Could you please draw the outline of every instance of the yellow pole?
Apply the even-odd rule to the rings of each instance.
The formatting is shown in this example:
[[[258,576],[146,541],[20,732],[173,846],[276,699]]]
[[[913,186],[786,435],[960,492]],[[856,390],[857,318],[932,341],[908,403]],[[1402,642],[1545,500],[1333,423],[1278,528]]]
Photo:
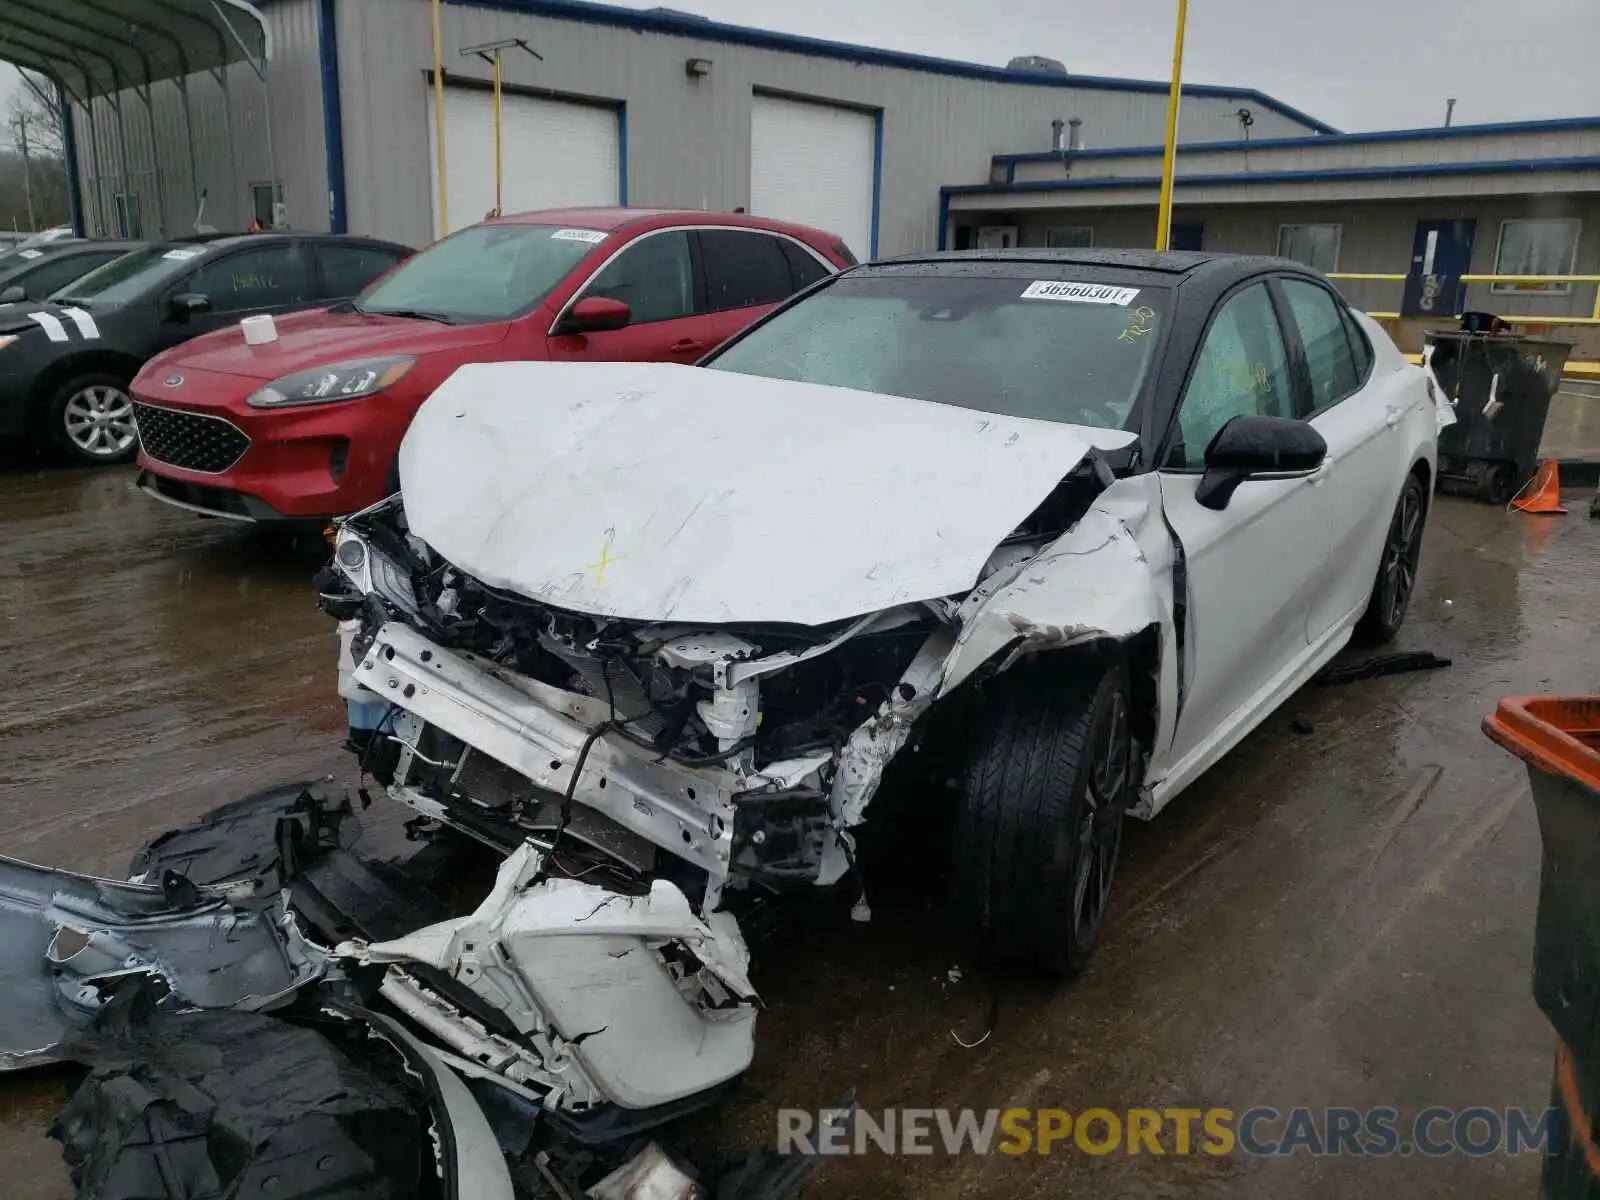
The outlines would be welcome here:
[[[1175,165],[1175,156],[1181,91],[1182,65],[1188,0],[1178,0],[1176,35],[1168,109],[1162,180],[1159,202],[1156,247],[1159,251],[1170,249],[1171,229],[1171,218]]]
[[[502,183],[503,177],[502,139],[502,72],[501,53],[498,49],[494,52],[493,63],[494,118],[495,146],[495,176],[496,194],[495,211],[496,216],[503,215]]]
[[[441,18],[442,0],[432,0],[432,20],[434,91],[436,123],[437,161],[439,201],[439,222],[441,236],[450,232],[447,200],[445,130]]]

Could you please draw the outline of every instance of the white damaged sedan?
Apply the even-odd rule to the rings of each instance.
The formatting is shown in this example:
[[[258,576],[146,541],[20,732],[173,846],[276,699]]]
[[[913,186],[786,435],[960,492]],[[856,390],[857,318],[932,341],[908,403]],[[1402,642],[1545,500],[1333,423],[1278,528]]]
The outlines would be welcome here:
[[[953,765],[954,798],[925,806],[945,823],[951,910],[996,958],[1070,975],[1087,961],[1106,911],[1125,815],[1150,818],[1358,635],[1376,643],[1397,632],[1411,596],[1434,470],[1441,402],[1425,374],[1316,274],[1285,260],[1180,254],[1021,251],[906,259],[852,269],[806,292],[698,365],[504,363],[463,367],[425,404],[401,448],[402,495],[344,522],[322,601],[341,621],[340,681],[363,766],[430,828],[453,828],[502,855],[495,885],[471,912],[390,941],[352,942],[339,955],[389,972],[382,994],[452,1054],[497,1072],[553,1109],[645,1110],[684,1102],[742,1073],[752,1056],[756,1001],[740,919],[763,900],[855,875],[857,838],[882,784],[920,749]],[[471,1014],[486,1007],[505,1017],[498,1032]]]

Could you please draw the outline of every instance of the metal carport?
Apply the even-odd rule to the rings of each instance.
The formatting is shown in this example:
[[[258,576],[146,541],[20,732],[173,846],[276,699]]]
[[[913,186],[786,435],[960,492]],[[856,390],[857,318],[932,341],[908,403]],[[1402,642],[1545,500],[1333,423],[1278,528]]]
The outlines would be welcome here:
[[[245,0],[0,0],[0,60],[44,75],[58,86],[64,112],[64,136],[74,227],[84,233],[83,200],[73,104],[87,116],[93,157],[99,159],[108,140],[117,147],[116,162],[128,194],[128,96],[142,102],[152,153],[152,169],[160,221],[164,221],[166,185],[155,153],[156,137],[152,86],[170,79],[180,92],[192,198],[197,210],[201,200],[187,78],[202,72],[210,74],[221,88],[225,109],[231,109],[227,67],[246,62],[265,88],[267,65],[272,53],[270,32],[262,14]],[[267,148],[273,179],[277,178],[269,102],[264,101]],[[111,127],[103,138],[96,126],[97,97],[109,111]],[[103,164],[95,162],[94,170],[104,178]],[[231,138],[232,113],[226,118]]]

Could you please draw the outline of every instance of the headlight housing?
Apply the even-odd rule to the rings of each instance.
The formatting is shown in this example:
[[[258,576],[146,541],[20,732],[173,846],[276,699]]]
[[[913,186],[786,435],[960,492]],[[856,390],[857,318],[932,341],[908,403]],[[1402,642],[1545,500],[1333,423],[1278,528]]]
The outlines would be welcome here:
[[[271,408],[328,403],[370,396],[393,385],[407,374],[416,361],[412,356],[392,356],[351,361],[289,374],[271,382],[247,398],[251,407]]]
[[[418,614],[418,605],[411,581],[405,569],[384,553],[374,547],[361,535],[344,527],[338,532],[334,556],[334,565],[362,594],[375,593],[403,611],[414,616]]]

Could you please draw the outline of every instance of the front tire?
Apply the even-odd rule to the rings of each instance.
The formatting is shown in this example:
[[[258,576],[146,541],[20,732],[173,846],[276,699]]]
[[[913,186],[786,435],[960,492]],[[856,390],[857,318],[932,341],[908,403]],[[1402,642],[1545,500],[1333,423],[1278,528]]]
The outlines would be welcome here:
[[[1415,584],[1427,505],[1427,497],[1421,480],[1413,473],[1408,475],[1391,520],[1368,606],[1355,628],[1354,639],[1363,646],[1379,646],[1393,639],[1403,624]]]
[[[58,388],[46,406],[44,414],[46,441],[59,455],[81,465],[102,465],[129,462],[136,456],[138,445],[133,406],[127,390],[129,380],[112,374],[96,373],[73,377]]]
[[[1063,665],[1046,660],[1022,667],[998,683],[999,697],[981,710],[955,816],[952,843],[952,901],[957,918],[984,954],[998,962],[1072,976],[1081,971],[1093,950],[1104,919],[1119,852],[1125,811],[1136,778],[1127,665],[1083,659]]]

